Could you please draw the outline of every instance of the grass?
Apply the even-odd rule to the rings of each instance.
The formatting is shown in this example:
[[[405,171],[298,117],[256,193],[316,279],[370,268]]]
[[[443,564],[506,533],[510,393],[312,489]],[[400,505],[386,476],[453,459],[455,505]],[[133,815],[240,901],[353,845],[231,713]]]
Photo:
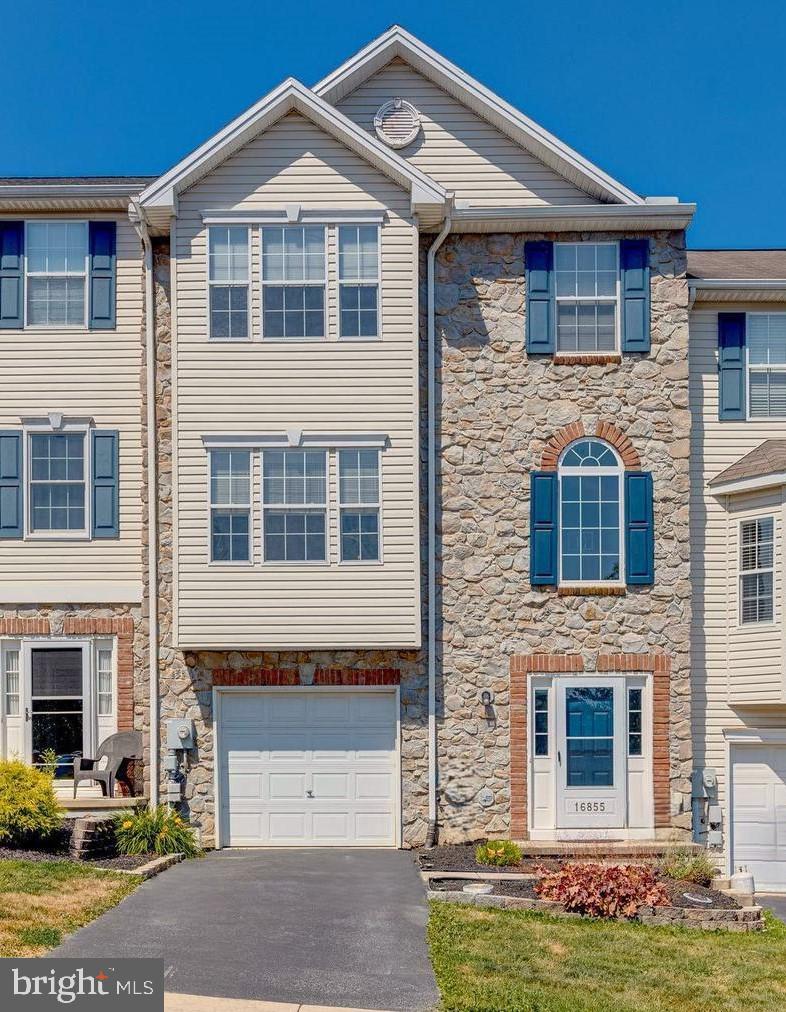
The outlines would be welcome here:
[[[494,910],[432,901],[428,932],[431,956],[446,1012],[610,1012],[750,1012],[786,1008],[786,925],[769,916],[763,933],[715,933],[676,928],[652,928],[633,923],[564,919],[522,911]]]
[[[74,862],[30,862],[22,860],[1,860],[0,865],[0,957],[32,957],[41,955],[60,943],[63,937],[79,928],[113,906],[136,888],[138,881],[136,877],[92,869]]]

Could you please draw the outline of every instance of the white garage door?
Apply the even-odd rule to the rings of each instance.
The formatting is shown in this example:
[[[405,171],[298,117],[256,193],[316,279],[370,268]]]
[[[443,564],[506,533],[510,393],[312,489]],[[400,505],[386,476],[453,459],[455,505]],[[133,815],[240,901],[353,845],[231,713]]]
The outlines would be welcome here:
[[[786,892],[786,746],[735,746],[732,755],[732,815],[733,823],[732,846],[732,871],[743,867],[753,873],[756,889],[761,891]]]
[[[218,706],[220,769],[221,844],[225,846],[395,846],[398,767],[396,697],[393,692],[308,690],[220,693]]]

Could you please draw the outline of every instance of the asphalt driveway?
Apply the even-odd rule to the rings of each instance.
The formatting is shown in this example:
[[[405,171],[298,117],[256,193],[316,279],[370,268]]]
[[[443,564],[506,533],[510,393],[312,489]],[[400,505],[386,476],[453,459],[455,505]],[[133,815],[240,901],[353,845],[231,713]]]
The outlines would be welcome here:
[[[142,885],[122,903],[66,940],[50,955],[68,957],[164,957],[167,991],[205,995],[414,1012],[433,1008],[439,998],[424,941],[427,911],[422,885],[410,855],[400,850],[226,850],[180,864]]]

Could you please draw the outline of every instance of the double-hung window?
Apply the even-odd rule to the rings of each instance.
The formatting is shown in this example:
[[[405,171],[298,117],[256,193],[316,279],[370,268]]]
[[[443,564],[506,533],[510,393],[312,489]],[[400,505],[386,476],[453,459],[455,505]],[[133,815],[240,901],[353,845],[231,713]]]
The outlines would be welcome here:
[[[339,451],[339,497],[340,549],[342,562],[378,562],[380,558],[380,502],[379,451],[375,449],[348,449]]]
[[[249,562],[251,558],[251,457],[250,451],[236,450],[213,450],[210,455],[210,504],[211,562]]]
[[[747,348],[749,407],[749,418],[786,417],[786,313],[749,313],[747,317]]]
[[[30,506],[29,523],[31,533],[60,532],[86,533],[86,475],[85,433],[34,433],[29,435],[29,498]]]
[[[321,339],[325,337],[326,263],[325,228],[321,226],[266,226],[261,229],[262,291],[262,337],[269,339]]]
[[[214,339],[244,339],[249,337],[249,233],[246,227],[210,226],[208,234],[210,336]]]
[[[2,651],[3,667],[5,707],[5,715],[14,716],[21,714],[20,652],[18,647],[7,647]]]
[[[26,226],[25,256],[26,272],[26,321],[28,326],[85,326],[87,322],[87,307],[86,290],[88,247],[88,222],[43,222],[29,221]]]
[[[774,616],[774,521],[772,517],[762,517],[755,519],[742,521],[740,527],[740,623],[745,624],[772,621]]]
[[[262,485],[264,560],[268,562],[327,562],[327,453],[322,450],[264,450],[262,466]]]
[[[338,268],[340,299],[340,337],[345,338],[374,338],[379,336],[378,318],[379,286],[379,231],[377,225],[345,225],[338,228]]]
[[[583,354],[612,353],[618,351],[618,338],[619,268],[617,243],[555,243],[554,250],[556,305],[556,352]]]
[[[621,582],[623,573],[621,540],[622,518],[622,467],[612,448],[599,440],[587,439],[575,443],[566,450],[559,465],[560,525],[560,581],[565,583]]]

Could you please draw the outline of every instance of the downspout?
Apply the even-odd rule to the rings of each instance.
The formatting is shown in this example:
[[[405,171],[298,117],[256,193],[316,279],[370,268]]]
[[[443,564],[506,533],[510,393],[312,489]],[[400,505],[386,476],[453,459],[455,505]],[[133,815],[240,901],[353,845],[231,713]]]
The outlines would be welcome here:
[[[428,825],[426,847],[434,847],[437,835],[437,776],[438,770],[437,751],[436,702],[436,451],[436,360],[435,315],[435,257],[451,229],[452,197],[448,204],[443,228],[429,248],[427,255],[427,508],[427,568],[428,632],[427,647],[428,669]]]
[[[148,574],[149,658],[149,726],[150,776],[150,807],[157,807],[159,799],[159,741],[158,612],[157,508],[158,500],[156,445],[155,361],[155,330],[153,262],[152,245],[144,212],[138,202],[132,198],[128,216],[138,234],[144,250],[145,305],[146,392],[148,536],[147,566]]]

